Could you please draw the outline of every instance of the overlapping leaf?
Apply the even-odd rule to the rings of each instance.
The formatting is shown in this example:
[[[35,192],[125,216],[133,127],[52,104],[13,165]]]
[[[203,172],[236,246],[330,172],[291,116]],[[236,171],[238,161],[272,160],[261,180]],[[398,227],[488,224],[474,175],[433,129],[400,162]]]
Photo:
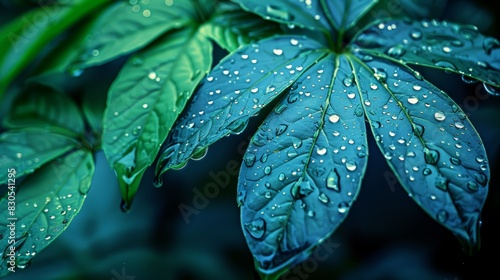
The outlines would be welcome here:
[[[438,68],[458,73],[481,81],[496,87],[500,87],[500,44],[497,39],[480,34],[475,26],[435,21],[421,21],[392,20],[375,23],[357,35],[353,42],[370,53],[383,53],[395,59],[409,63]]]
[[[233,51],[242,45],[248,44],[259,39],[270,37],[281,32],[278,24],[271,21],[265,21],[260,17],[244,11],[235,4],[225,3],[221,3],[218,8],[214,16],[202,26],[201,32],[215,41],[220,46],[229,52]]]
[[[289,87],[302,72],[308,68],[324,55],[325,49],[318,43],[306,38],[291,36],[277,36],[240,48],[221,61],[203,81],[185,111],[176,123],[165,145],[166,149],[159,160],[156,173],[160,175],[168,169],[183,166],[193,154],[199,152],[224,136],[233,133],[240,133],[245,127],[250,117],[257,113],[280,93]]]
[[[187,0],[181,1],[131,1],[119,2],[110,7],[101,14],[99,19],[96,21],[94,29],[90,32],[88,41],[81,47],[81,53],[71,67],[75,69],[80,69],[101,64],[143,47],[167,31],[189,24],[196,15],[196,11],[195,1]]]
[[[379,1],[377,0],[353,0],[333,1],[323,0],[323,4],[326,8],[327,14],[336,29],[342,31],[354,26],[359,19],[373,6]]]
[[[263,18],[287,24],[293,24],[301,27],[320,30],[323,32],[328,33],[330,29],[330,25],[324,11],[322,1],[286,0],[278,0],[270,2],[263,1],[243,0],[232,0],[237,3],[238,3],[246,10],[257,14],[263,17]]]
[[[241,207],[241,221],[248,245],[259,265],[259,269],[266,274],[271,274],[288,266],[295,265],[309,257],[313,249],[334,232],[347,215],[351,204],[357,196],[366,165],[367,147],[363,110],[360,97],[354,86],[351,67],[343,55],[330,54],[309,69],[296,81],[289,92],[266,119],[252,139],[245,155],[239,178],[238,191],[238,200]]]
[[[105,0],[90,1],[82,0],[70,4],[64,5],[55,4],[42,7],[33,10],[21,16],[0,29],[0,34],[5,34],[0,40],[0,81],[0,100],[3,95],[8,85],[40,52],[43,47],[62,32],[89,13],[101,7],[109,1]],[[40,17],[45,20],[39,20]]]
[[[401,183],[415,201],[432,217],[450,230],[469,247],[472,252],[479,244],[479,229],[480,213],[487,195],[489,175],[486,154],[481,139],[463,111],[446,94],[423,79],[420,75],[403,65],[399,65],[389,60],[377,57],[368,57],[360,52],[359,58],[352,61],[358,88],[363,98],[369,120],[377,143]]]
[[[6,261],[12,253],[10,247],[15,247],[16,270],[26,267],[36,255],[58,237],[66,228],[81,208],[89,189],[94,169],[92,154],[85,151],[76,151],[43,167],[28,177],[20,184],[16,184],[16,192],[15,199],[17,208],[12,212],[8,208],[8,197],[4,196],[0,201],[1,232],[0,236],[1,252],[0,276],[8,275],[10,263]],[[15,220],[15,244],[8,243],[10,232],[9,223]]]
[[[175,120],[182,111],[187,101],[199,82],[210,69],[212,61],[212,47],[210,42],[206,37],[199,33],[197,28],[186,28],[167,34],[151,46],[130,58],[109,90],[106,112],[104,118],[103,147],[109,162],[117,173],[123,197],[126,203],[130,203],[138,187],[143,174],[147,168],[155,159],[161,144],[165,139]]]

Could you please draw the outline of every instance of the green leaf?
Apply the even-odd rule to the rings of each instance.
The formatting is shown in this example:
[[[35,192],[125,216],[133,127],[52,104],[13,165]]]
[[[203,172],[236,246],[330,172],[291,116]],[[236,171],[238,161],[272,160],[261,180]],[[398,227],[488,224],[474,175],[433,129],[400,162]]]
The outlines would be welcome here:
[[[15,212],[8,211],[9,201],[8,197],[10,190],[0,201],[0,224],[1,232],[0,247],[2,258],[0,266],[0,277],[9,274],[7,259],[11,253],[11,246],[15,246],[14,254],[16,263],[16,271],[29,265],[32,259],[59,236],[67,227],[80,210],[89,190],[94,170],[94,164],[92,154],[85,151],[76,151],[66,156],[52,162],[26,178],[22,183],[15,183]],[[15,222],[15,239],[10,239],[10,226],[11,222]],[[16,240],[12,245],[9,240]]]
[[[108,89],[108,85],[105,84],[101,84],[97,86],[87,90],[83,93],[82,109],[85,119],[90,126],[94,134],[101,135],[103,130],[103,117],[106,106],[106,92]]]
[[[222,3],[216,13],[207,23],[202,26],[201,32],[215,41],[220,46],[231,53],[233,51],[242,45],[248,44],[257,40],[281,33],[281,29],[277,23],[270,21],[265,21],[261,18],[251,13],[246,12],[234,4],[228,3]]]
[[[347,216],[350,207],[357,196],[366,167],[367,159],[367,141],[361,99],[352,83],[352,70],[348,60],[342,55],[329,54],[309,69],[297,80],[291,90],[266,119],[252,139],[244,157],[244,163],[241,167],[238,186],[238,202],[241,207],[241,222],[248,245],[262,272],[266,274],[272,274],[286,267],[295,265],[307,259],[311,254],[314,248],[333,233]]]
[[[210,41],[195,28],[185,28],[168,34],[151,46],[130,58],[121,71],[118,77],[110,88],[104,120],[103,147],[109,162],[116,172],[119,180],[123,198],[129,205],[136,192],[143,174],[155,159],[162,143],[193,92],[200,81],[210,69],[212,62],[212,46]]]
[[[115,3],[102,13],[96,22],[93,29],[89,34],[89,38],[80,49],[80,55],[74,62],[71,67],[74,71],[104,63],[141,48],[145,46],[167,31],[184,26],[193,22],[197,17],[195,7],[192,0],[183,0],[181,1],[127,1]]]
[[[17,75],[39,54],[41,49],[46,46],[49,42],[62,32],[89,13],[103,6],[109,0],[102,0],[92,1],[80,0],[70,4],[64,5],[55,4],[41,7],[24,14],[8,24],[0,28],[0,34],[5,34],[0,40],[0,73],[0,100],[8,86]]]
[[[4,125],[8,128],[23,128],[34,127],[47,129],[53,132],[75,137],[84,133],[84,123],[79,109],[73,101],[68,96],[53,89],[45,86],[34,85],[28,88],[24,91],[16,98],[11,106],[11,110],[4,120]]]
[[[318,0],[313,1],[287,0],[278,0],[270,2],[265,1],[243,0],[233,0],[233,2],[240,4],[243,9],[256,14],[264,18],[289,25],[294,25],[305,28],[320,30],[325,33],[330,33],[330,26],[327,18],[323,10],[322,4]]]
[[[335,28],[340,31],[343,31],[355,25],[358,20],[372,7],[379,1],[377,0],[337,0],[333,1],[329,0],[320,0],[322,4],[326,7],[327,15]]]
[[[403,65],[399,65],[388,59],[376,57],[367,60],[366,54],[360,53],[356,55],[366,60],[352,59],[359,91],[362,95],[370,123],[378,145],[402,185],[414,200],[433,218],[451,231],[462,241],[467,252],[472,252],[479,247],[479,233],[480,213],[488,192],[489,168],[486,154],[481,139],[463,111],[446,94],[423,79],[421,75]]]
[[[165,145],[165,150],[158,162],[156,174],[160,175],[169,169],[182,167],[192,155],[202,151],[211,144],[229,134],[237,134],[243,131],[250,117],[256,114],[267,104],[284,91],[306,70],[325,54],[326,49],[320,44],[306,37],[286,36],[272,37],[240,48],[233,52],[221,61],[204,80],[194,95],[192,100],[182,115],[177,121]]]
[[[481,81],[496,87],[500,87],[500,44],[497,39],[480,34],[475,26],[433,21],[425,21],[392,20],[376,23],[357,35],[353,41],[356,45],[370,54],[383,53],[392,58],[401,62],[437,68],[461,74]]]
[[[77,147],[77,141],[69,137],[57,134],[51,133],[44,129],[25,129],[23,130],[11,130],[0,134],[0,149],[1,153],[0,160],[0,185],[7,181],[7,168],[16,168],[18,177],[32,172],[46,163],[60,156]]]

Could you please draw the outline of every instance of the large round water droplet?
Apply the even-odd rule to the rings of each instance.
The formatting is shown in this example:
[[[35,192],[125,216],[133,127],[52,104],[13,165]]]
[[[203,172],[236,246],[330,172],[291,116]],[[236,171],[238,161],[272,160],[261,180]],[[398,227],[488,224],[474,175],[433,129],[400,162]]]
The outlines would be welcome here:
[[[356,162],[352,160],[346,162],[346,166],[347,170],[351,171],[355,171],[357,168]]]
[[[380,82],[385,83],[387,79],[387,74],[385,70],[381,68],[373,68],[371,69],[375,72],[373,74]]]
[[[410,31],[410,37],[415,40],[419,40],[421,39],[423,34],[422,33],[422,32],[418,29],[415,28]]]
[[[273,53],[278,56],[281,56],[283,54],[283,50],[281,49],[273,49]]]
[[[437,121],[441,122],[445,120],[446,118],[446,117],[444,113],[440,111],[434,113],[434,117]]]
[[[272,167],[270,166],[266,166],[264,169],[264,173],[267,175],[269,175],[271,173],[272,169]]]
[[[327,177],[326,184],[327,188],[331,189],[337,192],[340,192],[340,179],[339,175],[336,170],[337,169],[334,169],[330,171]]]
[[[439,159],[439,155],[440,156],[438,151],[432,149],[424,148],[424,152],[425,160],[428,164],[433,164],[433,165],[437,163]]]
[[[413,104],[413,105],[418,103],[419,100],[418,99],[416,96],[412,96],[408,98],[408,103]]]
[[[266,227],[266,223],[264,219],[260,218],[259,218],[255,220],[244,224],[245,229],[253,238],[257,239],[261,239],[265,235]]]
[[[349,208],[349,204],[346,202],[342,202],[338,204],[338,209],[337,209],[340,214],[342,214],[346,213]]]
[[[331,123],[337,123],[340,119],[340,117],[336,114],[331,115],[329,118],[328,118]]]
[[[406,52],[403,46],[399,44],[397,45],[392,47],[387,50],[387,54],[390,56],[394,58],[398,58],[402,57],[405,53]]]

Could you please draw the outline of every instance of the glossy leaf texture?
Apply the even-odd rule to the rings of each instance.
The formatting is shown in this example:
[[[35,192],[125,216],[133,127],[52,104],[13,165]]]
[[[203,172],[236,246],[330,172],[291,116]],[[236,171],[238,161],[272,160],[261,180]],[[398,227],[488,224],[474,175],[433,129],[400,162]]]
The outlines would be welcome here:
[[[431,217],[454,233],[462,242],[467,252],[473,252],[479,245],[480,213],[488,192],[489,170],[487,157],[481,139],[463,111],[443,92],[422,78],[420,74],[403,65],[382,57],[369,57],[362,53],[357,53],[357,58],[352,59],[358,90],[362,95],[367,113],[377,144],[402,185],[410,195]]]
[[[200,81],[210,69],[212,62],[212,46],[210,41],[195,28],[185,28],[177,31],[168,33],[153,44],[130,58],[120,72],[109,91],[106,111],[104,117],[103,148],[110,164],[117,173],[123,198],[129,205],[136,192],[143,174],[155,159],[162,143],[193,92]]]
[[[145,46],[167,31],[187,25],[196,17],[196,8],[193,0],[183,0],[181,1],[121,1],[112,5],[105,10],[96,21],[93,28],[88,35],[88,39],[80,48],[80,54],[77,59],[73,62],[71,68],[76,71],[92,66],[99,65],[141,48]]]
[[[0,71],[0,100],[11,81],[39,54],[41,49],[45,47],[50,41],[88,14],[105,5],[109,1],[105,0],[90,1],[80,0],[65,5],[59,4],[46,5],[32,10],[20,16],[8,24],[0,28],[0,34],[6,34],[0,38]]]
[[[250,117],[258,113],[260,109],[289,87],[300,75],[324,55],[325,51],[321,44],[305,37],[289,36],[279,36],[271,38],[264,39],[255,43],[241,47],[223,59],[202,82],[196,91],[190,103],[177,121],[164,146],[165,150],[159,159],[156,172],[157,177],[169,169],[182,167],[194,154],[198,154],[205,150],[209,145],[229,134],[237,134],[243,131],[247,124]]]
[[[281,33],[282,33],[278,23],[270,21],[265,21],[260,17],[242,10],[238,5],[230,3],[221,3],[218,7],[214,16],[207,21],[202,27],[200,32],[201,32],[213,40],[222,48],[230,52],[233,51],[242,45],[248,44],[255,41]]]
[[[69,137],[63,135],[51,133],[44,129],[33,129],[13,130],[6,131],[0,134],[0,185],[7,182],[7,172],[9,168],[15,168],[17,172],[17,178],[30,173],[56,158],[63,155],[71,150],[76,149],[78,145],[77,141]]]
[[[76,137],[83,134],[84,130],[84,123],[81,115],[80,110],[70,97],[64,94],[46,86],[35,85],[29,87],[18,95],[10,107],[10,110],[3,122],[5,127],[13,129],[17,128],[36,127],[46,129],[49,131],[72,137]]]
[[[29,176],[21,183],[16,184],[16,208],[14,213],[8,212],[8,197],[4,196],[0,201],[1,232],[0,236],[0,253],[2,261],[0,265],[0,277],[9,273],[7,259],[11,253],[10,246],[15,246],[16,270],[27,267],[35,256],[58,237],[66,228],[81,208],[89,189],[94,169],[92,154],[85,151],[76,151],[68,155],[52,162]],[[16,218],[15,243],[9,244],[10,229],[9,228],[10,218]]]
[[[323,4],[326,8],[327,14],[331,20],[335,28],[340,31],[346,30],[355,25],[358,20],[372,7],[379,1],[377,0],[335,0],[337,1],[322,0]]]
[[[329,54],[302,74],[283,99],[266,119],[252,139],[246,152],[240,172],[238,187],[238,202],[241,207],[241,223],[248,244],[262,272],[266,274],[272,274],[284,268],[298,264],[309,257],[313,249],[332,234],[346,217],[350,207],[358,194],[367,161],[367,143],[363,108],[353,80],[351,66],[344,55]]]
[[[266,19],[289,25],[294,25],[305,28],[320,30],[326,33],[330,33],[330,24],[323,8],[322,1],[286,0],[278,0],[270,2],[265,1],[243,0],[232,0],[240,5],[247,11],[257,14]]]
[[[464,75],[470,78],[479,80],[487,84],[486,87],[490,93],[495,91],[499,94],[497,89],[492,87],[500,87],[500,44],[497,39],[481,34],[475,26],[435,21],[390,20],[375,23],[357,35],[353,41],[355,45],[370,53],[383,53],[392,58],[407,63],[420,65],[442,69]]]

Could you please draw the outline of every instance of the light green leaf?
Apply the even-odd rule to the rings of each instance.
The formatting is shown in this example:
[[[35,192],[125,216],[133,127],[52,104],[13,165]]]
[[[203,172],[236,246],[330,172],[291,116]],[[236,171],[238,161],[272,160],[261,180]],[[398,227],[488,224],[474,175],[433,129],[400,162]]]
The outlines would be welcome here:
[[[177,117],[182,111],[192,93],[200,81],[210,69],[212,61],[212,46],[210,41],[195,28],[185,28],[166,35],[151,46],[130,58],[122,69],[118,77],[110,88],[104,119],[103,147],[109,162],[116,172],[118,177],[123,198],[127,204],[130,204],[136,192],[143,174],[155,159],[161,144],[165,139]]]
[[[220,46],[224,49],[230,52],[233,51],[242,45],[247,44],[260,39],[281,33],[281,29],[277,23],[270,21],[265,21],[261,18],[251,13],[246,12],[236,5],[229,3],[222,3],[219,7],[216,13],[207,23],[203,25],[200,32],[201,32],[212,39]]]
[[[16,168],[18,178],[24,175],[32,172],[46,163],[68,152],[77,147],[77,141],[69,137],[57,134],[51,133],[44,129],[27,129],[23,130],[11,130],[0,134],[0,185],[7,181],[7,168]]]
[[[16,98],[11,106],[11,110],[4,120],[4,125],[8,128],[20,128],[35,127],[47,129],[51,131],[65,135],[76,137],[83,134],[84,130],[84,123],[79,109],[73,101],[66,95],[46,86],[35,85],[28,88],[24,91]]]
[[[0,100],[8,86],[15,77],[39,54],[41,49],[46,46],[49,42],[62,32],[89,13],[101,7],[109,1],[107,0],[101,0],[93,1],[79,0],[66,5],[58,4],[44,6],[26,13],[1,28],[0,29],[0,34],[6,34],[0,38],[0,71]]]
[[[496,87],[500,87],[500,44],[497,39],[482,35],[474,26],[435,21],[425,21],[391,20],[376,23],[357,35],[353,41],[356,45],[369,54],[383,53],[395,60],[410,64],[416,64],[450,71],[478,80]]]
[[[473,252],[479,248],[479,240],[480,214],[488,192],[489,170],[487,157],[482,141],[468,118],[455,102],[443,92],[424,80],[421,75],[404,66],[387,59],[376,57],[367,60],[366,54],[360,53],[352,61],[359,92],[363,97],[367,117],[370,123],[378,145],[401,184],[415,201],[421,207],[434,219],[454,233],[468,252]]]
[[[0,253],[2,261],[0,265],[0,276],[8,275],[10,263],[6,261],[12,253],[15,257],[16,271],[29,265],[32,259],[59,236],[67,227],[80,210],[88,192],[94,171],[93,155],[85,151],[76,151],[43,167],[35,173],[29,176],[21,183],[16,181],[15,188],[15,207],[12,211],[8,209],[9,203],[10,187],[7,193],[0,201],[0,236]],[[10,230],[9,225],[15,221],[15,239],[10,239]],[[10,244],[10,240],[14,240],[16,243]],[[15,246],[15,250],[11,250],[11,246]]]
[[[195,5],[192,0],[172,1],[161,1],[121,1],[113,5],[103,12],[97,20],[92,31],[89,34],[88,39],[80,49],[80,55],[74,62],[71,67],[75,71],[92,66],[99,65],[136,50],[142,48],[167,31],[172,29],[181,27],[193,22],[197,18]]]

